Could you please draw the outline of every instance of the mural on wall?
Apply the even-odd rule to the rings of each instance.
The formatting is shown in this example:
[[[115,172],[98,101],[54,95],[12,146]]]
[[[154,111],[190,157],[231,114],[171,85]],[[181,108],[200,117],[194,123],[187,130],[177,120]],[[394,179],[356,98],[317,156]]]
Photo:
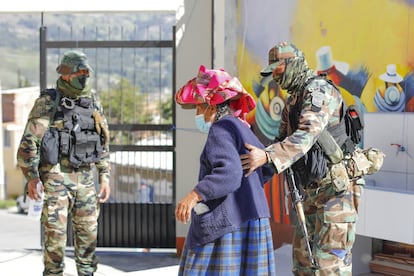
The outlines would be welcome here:
[[[280,89],[274,81],[268,78],[261,78],[259,72],[267,63],[268,50],[281,41],[291,41],[304,52],[310,67],[319,73],[324,72],[336,83],[348,105],[357,104],[363,112],[414,112],[414,50],[414,29],[409,27],[414,24],[414,1],[406,0],[386,0],[368,1],[348,0],[316,1],[296,0],[287,1],[279,0],[261,0],[259,6],[254,0],[238,0],[239,18],[238,30],[239,44],[238,60],[239,76],[244,85],[254,96],[257,102],[256,110],[248,115],[248,119],[259,138],[266,144],[273,140],[277,135],[286,96],[286,92]]]
[[[317,72],[324,72],[336,83],[348,105],[355,104],[364,112],[407,114],[414,111],[414,38],[414,0],[382,0],[370,1],[348,0],[333,0],[329,1],[319,0],[260,0],[260,6],[256,0],[238,0],[238,63],[239,77],[245,88],[256,98],[257,108],[247,116],[253,130],[264,144],[269,144],[278,134],[282,111],[287,95],[271,78],[261,78],[259,71],[267,65],[268,50],[281,41],[290,41],[304,52],[309,66]],[[290,223],[289,200],[283,185],[281,176],[275,176],[268,188],[269,200],[273,221],[288,224]]]

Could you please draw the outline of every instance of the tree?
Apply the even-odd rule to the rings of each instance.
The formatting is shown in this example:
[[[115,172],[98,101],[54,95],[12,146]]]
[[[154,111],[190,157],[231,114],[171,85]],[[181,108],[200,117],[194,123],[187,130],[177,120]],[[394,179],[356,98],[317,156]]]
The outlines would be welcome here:
[[[142,124],[151,122],[152,112],[146,106],[147,99],[148,95],[140,92],[139,88],[134,87],[130,84],[129,80],[125,78],[121,78],[109,91],[104,91],[99,94],[100,99],[108,120],[111,123],[115,123],[119,124],[123,123],[132,124]]]
[[[27,77],[23,77],[21,74],[21,70],[19,68],[17,71],[17,86],[18,88],[29,87],[31,86],[31,84]]]
[[[166,123],[172,123],[172,99],[170,96],[169,98],[161,103],[161,115],[162,119],[164,119]]]
[[[103,91],[98,95],[108,121],[111,124],[151,124],[153,119],[153,114],[158,113],[159,115],[159,110],[157,110],[156,105],[149,104],[148,97],[149,97],[147,93],[143,93],[136,87],[132,86],[130,82],[125,78],[122,78],[117,82],[107,91]],[[111,143],[118,144],[135,144],[144,133],[138,132],[132,132],[128,130],[126,131],[117,131],[117,133],[111,131]]]

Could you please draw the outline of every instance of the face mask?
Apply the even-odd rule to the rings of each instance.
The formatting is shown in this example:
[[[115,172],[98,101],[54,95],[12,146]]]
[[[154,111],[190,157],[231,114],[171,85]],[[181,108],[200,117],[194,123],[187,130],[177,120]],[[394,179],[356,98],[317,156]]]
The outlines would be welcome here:
[[[82,90],[87,86],[89,78],[85,75],[81,75],[74,78],[70,81],[70,85],[75,88]]]
[[[282,66],[287,63],[286,62],[285,59],[282,59],[277,62],[278,64],[273,71],[272,74],[273,79],[279,84],[283,76],[284,72],[284,70]]]
[[[273,80],[274,80],[279,84],[280,84],[283,77],[283,73],[281,74],[274,74],[273,76]]]
[[[208,133],[211,126],[212,125],[211,122],[206,122],[204,118],[204,114],[200,114],[195,116],[195,122],[196,126],[199,130],[200,131],[204,133]]]

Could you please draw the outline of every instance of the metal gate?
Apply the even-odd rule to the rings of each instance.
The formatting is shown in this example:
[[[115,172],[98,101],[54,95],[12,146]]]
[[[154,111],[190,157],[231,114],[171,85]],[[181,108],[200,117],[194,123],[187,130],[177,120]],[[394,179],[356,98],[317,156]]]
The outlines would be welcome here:
[[[43,25],[40,29],[40,89],[53,87],[57,77],[55,70],[64,51],[71,49],[78,49],[85,52],[94,70],[92,74],[93,87],[104,108],[111,135],[110,149],[111,177],[111,196],[109,202],[101,205],[101,212],[99,220],[98,247],[154,248],[175,248],[175,219],[174,215],[175,195],[175,132],[174,128],[175,122],[174,94],[175,88],[175,27],[172,27],[170,40],[131,39],[103,40],[99,39],[88,40],[86,36],[80,40],[72,38],[72,31],[68,40],[48,40],[47,28]],[[68,245],[73,246],[73,238],[70,222],[68,228]]]

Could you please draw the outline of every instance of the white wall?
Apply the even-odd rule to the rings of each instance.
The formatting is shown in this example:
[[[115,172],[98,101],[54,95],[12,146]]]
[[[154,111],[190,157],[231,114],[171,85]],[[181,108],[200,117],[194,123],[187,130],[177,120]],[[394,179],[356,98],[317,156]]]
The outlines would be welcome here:
[[[177,90],[185,84],[190,79],[195,77],[201,64],[211,68],[212,64],[212,23],[211,25],[212,4],[211,0],[193,1],[195,0],[185,0],[183,13],[177,24],[177,42],[176,65],[176,85]],[[195,109],[185,110],[176,104],[176,123],[177,127],[176,138],[176,196],[177,202],[190,191],[197,182],[199,167],[199,156],[205,141],[206,135],[199,132],[195,129],[194,119]],[[176,227],[176,237],[185,237],[188,230],[188,226],[177,222]]]
[[[176,85],[177,90],[196,74],[201,63],[209,68],[223,68],[232,75],[237,76],[238,72],[237,65],[237,33],[236,29],[237,13],[237,1],[207,0],[198,1],[184,0],[184,10],[178,10],[177,38],[176,73]],[[176,145],[176,177],[177,183],[176,196],[177,202],[190,191],[197,182],[199,166],[199,157],[207,136],[195,130],[194,118],[195,110],[185,110],[176,105],[177,140]],[[177,222],[177,237],[184,237],[188,230],[188,226]]]
[[[386,155],[383,167],[381,171],[371,176],[365,177],[369,184],[377,187],[402,191],[407,191],[414,192],[414,127],[414,113],[368,113],[364,115],[365,126],[364,131],[364,147],[376,147],[382,150]]]
[[[382,150],[386,155],[381,171],[373,175],[366,177],[367,185],[365,190],[362,196],[357,227],[357,233],[364,236],[393,241],[414,244],[414,140],[414,113],[366,113],[364,119],[365,123],[364,134],[364,148],[372,147],[376,147]]]
[[[237,15],[238,9],[236,1],[230,1],[214,0],[214,38],[214,49],[213,66],[216,68],[223,68],[232,75],[238,77],[238,52],[237,45],[238,41],[237,22]]]
[[[410,244],[414,244],[414,194],[410,194],[387,191],[369,187],[365,189],[362,198],[357,226],[357,233],[364,236],[386,240]]]

